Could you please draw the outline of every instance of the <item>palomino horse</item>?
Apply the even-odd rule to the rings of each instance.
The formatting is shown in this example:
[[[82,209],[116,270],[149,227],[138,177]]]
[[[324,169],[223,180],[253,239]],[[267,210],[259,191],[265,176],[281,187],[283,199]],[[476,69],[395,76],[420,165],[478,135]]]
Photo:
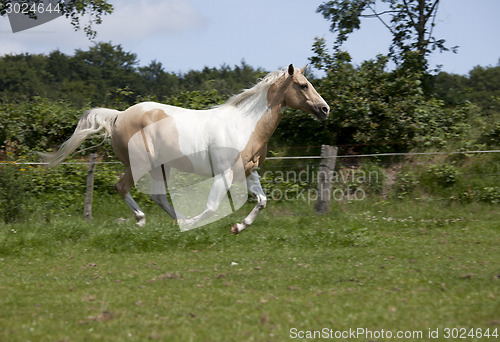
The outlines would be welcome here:
[[[131,161],[138,150],[132,142],[136,136],[145,144],[150,163],[141,163],[146,168],[140,173],[149,172],[154,179],[169,183],[170,168],[201,175],[212,174],[214,178],[205,208],[201,214],[188,219],[183,218],[170,203],[165,191],[151,192],[151,199],[176,220],[188,226],[194,226],[214,213],[236,178],[234,170],[235,160],[238,160],[246,178],[247,191],[256,197],[258,203],[242,222],[234,224],[231,228],[232,233],[239,233],[251,224],[266,205],[267,200],[259,179],[257,168],[263,163],[267,150],[267,143],[281,119],[284,108],[289,107],[311,113],[321,120],[328,116],[330,108],[303,74],[305,67],[299,70],[290,65],[287,69],[276,71],[269,74],[253,87],[231,98],[224,104],[208,110],[197,111],[151,102],[139,103],[122,112],[110,109],[98,108],[87,111],[81,118],[72,137],[65,142],[56,153],[49,156],[49,165],[55,166],[75,150],[86,138],[95,133],[104,131],[104,135],[111,137],[111,142],[116,155],[127,168],[114,187],[133,212],[139,226],[145,225],[145,214],[130,195],[130,191],[136,179]],[[198,152],[214,150],[218,148],[229,148],[230,153],[219,153],[216,161],[211,160],[208,154]],[[160,144],[151,144],[151,138],[145,135],[147,128],[161,122],[152,135]],[[173,156],[156,163],[159,155]],[[219,166],[215,176],[213,167],[214,163]]]

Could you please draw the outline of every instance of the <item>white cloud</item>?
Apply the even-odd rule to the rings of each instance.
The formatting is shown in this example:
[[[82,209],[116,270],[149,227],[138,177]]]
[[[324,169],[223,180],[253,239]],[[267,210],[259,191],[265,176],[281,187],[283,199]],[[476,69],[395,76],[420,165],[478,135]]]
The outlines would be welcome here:
[[[172,35],[183,31],[200,29],[206,25],[206,21],[192,4],[190,0],[117,0],[112,2],[115,11],[110,15],[104,16],[102,24],[93,26],[97,33],[96,41],[110,41],[116,44],[126,43],[130,44],[139,43],[157,35]],[[93,44],[87,38],[82,30],[76,32],[67,18],[58,18],[52,21],[34,28],[13,34],[10,27],[7,17],[0,17],[0,55],[23,53],[45,53],[58,49],[65,53],[72,54],[75,49],[84,49]],[[88,22],[88,18],[81,18],[82,28]]]
[[[169,0],[165,1],[151,0],[123,0],[113,2],[115,10],[110,16],[104,18],[103,22],[98,28],[98,38],[104,40],[117,40],[125,37],[129,40],[146,38],[151,35],[163,34],[174,34],[181,31],[202,28],[205,24],[205,20],[191,3],[191,0]]]
[[[74,49],[89,43],[83,32],[75,32],[69,21],[64,18],[59,18],[39,26],[13,34],[6,18],[0,21],[0,55],[8,54],[29,53],[44,53],[58,49],[64,52],[73,52]]]

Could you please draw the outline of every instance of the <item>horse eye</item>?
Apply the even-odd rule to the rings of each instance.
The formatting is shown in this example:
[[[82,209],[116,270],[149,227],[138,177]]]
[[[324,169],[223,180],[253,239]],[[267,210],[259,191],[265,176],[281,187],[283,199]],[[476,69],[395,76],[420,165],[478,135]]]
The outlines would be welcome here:
[[[308,84],[306,83],[304,84],[302,84],[300,85],[301,89],[305,89],[304,90],[308,88]]]

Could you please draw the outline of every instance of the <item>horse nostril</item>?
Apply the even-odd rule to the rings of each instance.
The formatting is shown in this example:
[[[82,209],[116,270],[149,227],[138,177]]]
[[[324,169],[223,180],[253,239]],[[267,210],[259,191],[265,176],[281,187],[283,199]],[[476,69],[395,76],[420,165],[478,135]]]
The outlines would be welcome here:
[[[324,114],[328,114],[329,112],[329,108],[327,106],[323,106],[321,109]]]

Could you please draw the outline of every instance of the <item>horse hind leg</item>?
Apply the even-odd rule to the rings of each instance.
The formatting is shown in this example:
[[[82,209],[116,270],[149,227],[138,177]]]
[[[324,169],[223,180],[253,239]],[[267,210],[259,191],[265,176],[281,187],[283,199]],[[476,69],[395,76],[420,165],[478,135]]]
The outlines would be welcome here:
[[[152,179],[151,199],[173,218],[174,220],[181,219],[181,220],[186,218],[176,211],[170,203],[167,198],[166,185],[168,181],[170,172],[170,167],[163,165],[154,169],[150,172]]]
[[[146,222],[144,213],[135,201],[130,194],[130,190],[131,190],[134,184],[132,174],[130,168],[127,168],[124,174],[120,177],[119,181],[115,185],[115,189],[121,196],[132,211],[137,221],[137,226],[144,226]]]

